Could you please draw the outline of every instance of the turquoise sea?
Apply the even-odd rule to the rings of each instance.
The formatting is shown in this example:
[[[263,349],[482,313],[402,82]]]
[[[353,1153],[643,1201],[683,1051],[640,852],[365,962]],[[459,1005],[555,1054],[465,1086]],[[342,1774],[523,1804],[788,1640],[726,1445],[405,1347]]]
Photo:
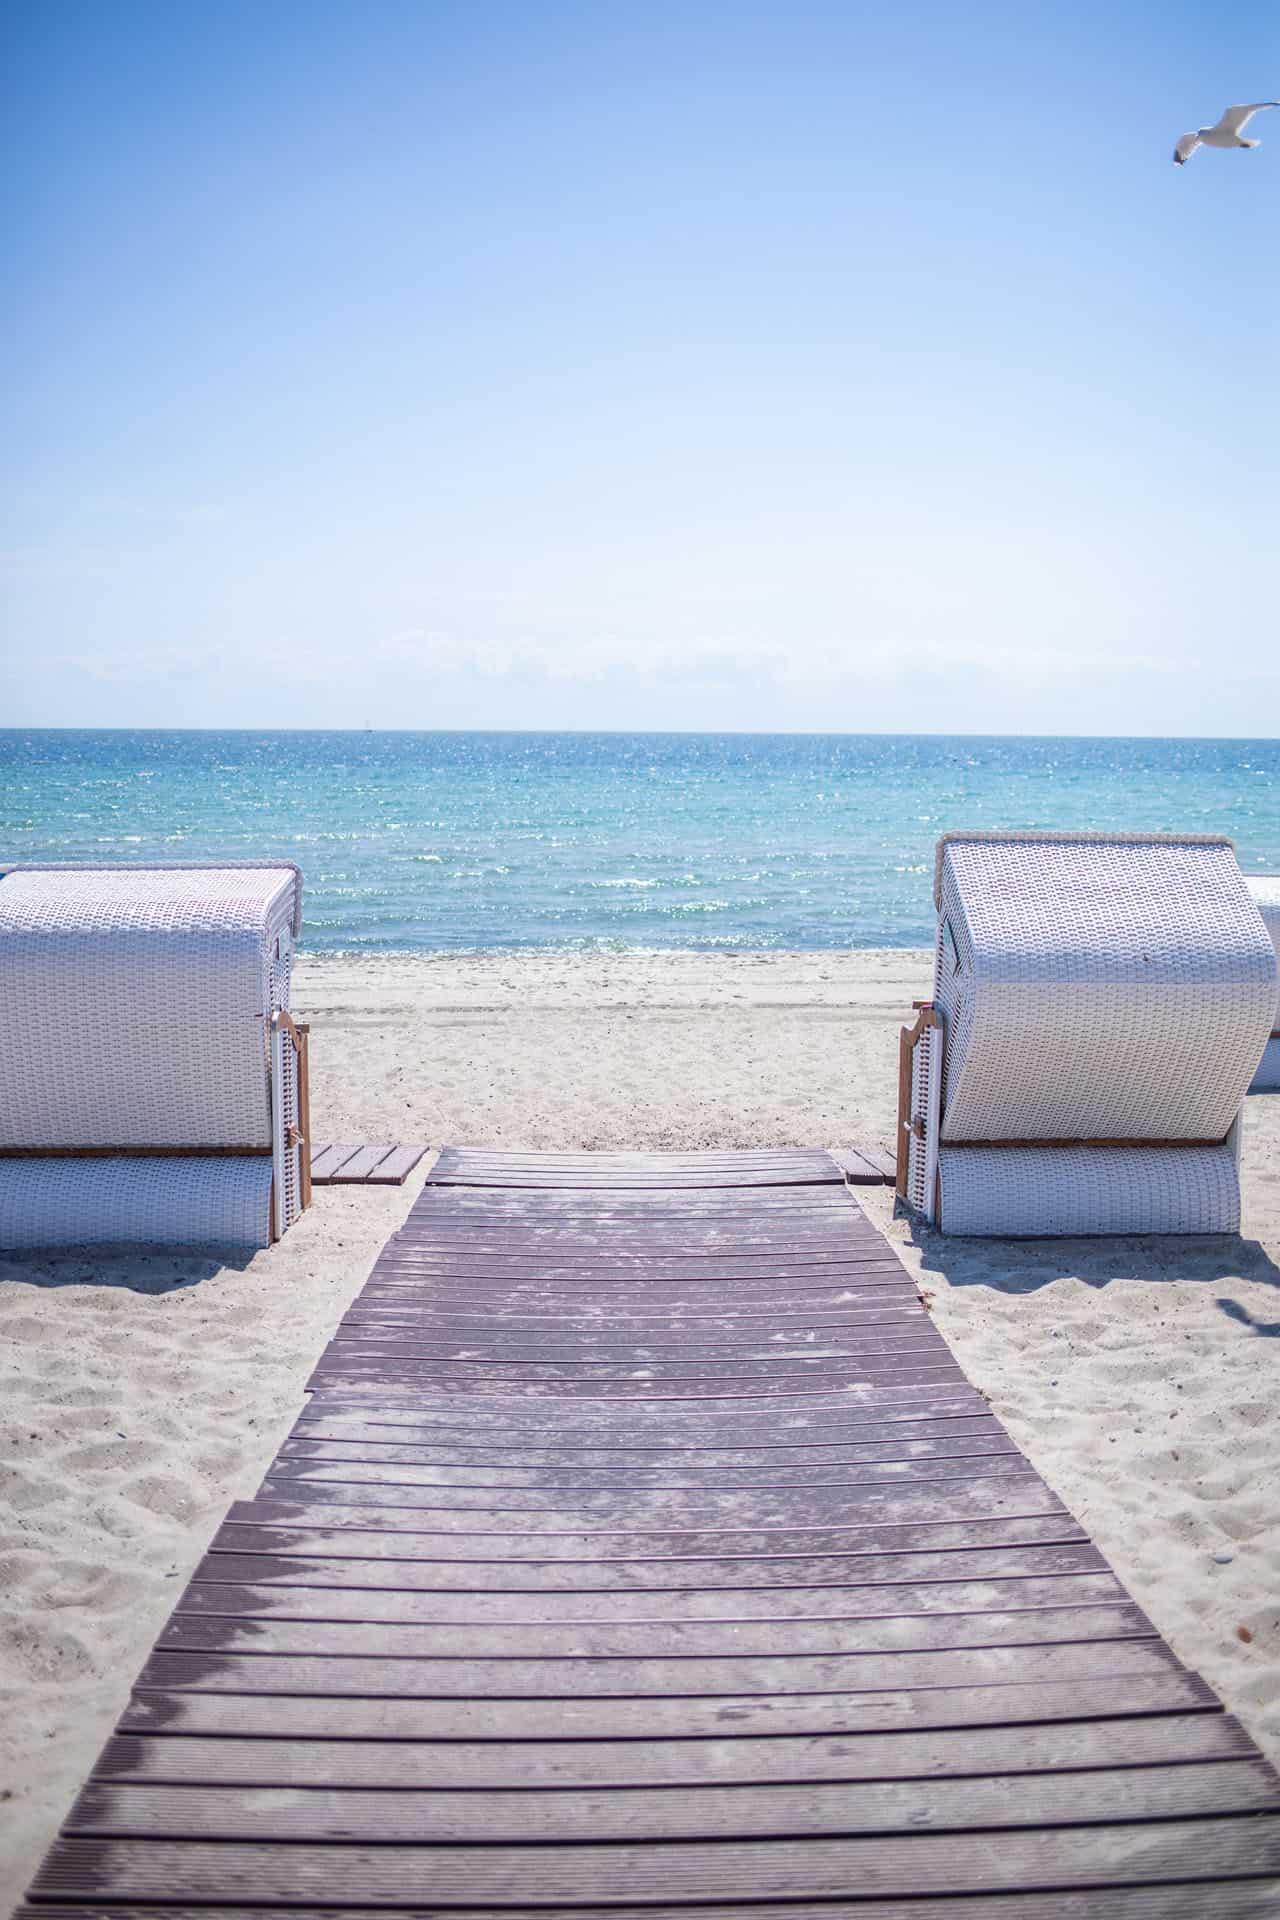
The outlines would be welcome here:
[[[452,950],[554,946],[769,949],[917,945],[931,940],[930,860],[936,835],[954,826],[1223,831],[1233,836],[1246,872],[1280,871],[1280,741],[869,736],[0,730],[0,867],[20,861],[284,856],[300,863],[306,877],[306,944],[313,950]]]

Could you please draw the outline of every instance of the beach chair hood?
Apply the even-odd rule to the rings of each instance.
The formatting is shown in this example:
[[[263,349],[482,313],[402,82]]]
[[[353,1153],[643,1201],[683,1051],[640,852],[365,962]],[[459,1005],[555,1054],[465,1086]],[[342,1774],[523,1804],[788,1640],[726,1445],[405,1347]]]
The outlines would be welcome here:
[[[297,871],[285,864],[212,866],[16,868],[0,879],[0,965],[5,1021],[5,1072],[0,1090],[0,1147],[8,1149],[269,1147],[272,1139],[268,1079],[271,1014],[287,1004],[293,937],[301,903]]]
[[[939,914],[935,1002],[947,1029],[941,1139],[946,1142],[1121,1140],[1221,1141],[1231,1126],[1271,1026],[1276,1000],[1276,955],[1228,841],[1220,838],[1021,834],[953,834],[939,843],[935,893]]]

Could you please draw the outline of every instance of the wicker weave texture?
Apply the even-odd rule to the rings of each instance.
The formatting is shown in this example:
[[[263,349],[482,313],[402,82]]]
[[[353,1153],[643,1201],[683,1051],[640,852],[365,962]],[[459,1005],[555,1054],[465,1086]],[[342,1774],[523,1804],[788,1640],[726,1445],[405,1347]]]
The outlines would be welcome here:
[[[1280,957],[1280,875],[1252,876],[1247,882],[1248,892],[1259,910],[1271,936],[1278,960]]]
[[[1280,875],[1251,878],[1248,883],[1249,892],[1260,913],[1271,939],[1277,959],[1277,964],[1280,969]],[[1273,1023],[1275,1030],[1280,1031],[1280,985],[1278,985],[1276,1014]]]
[[[935,997],[946,1025],[943,1142],[1086,1139],[1213,1140],[1226,1136],[1270,1031],[1277,994],[1277,960],[1228,842],[1019,836],[947,840],[940,855],[941,932]]]
[[[1249,1089],[1250,1093],[1280,1092],[1280,1036],[1269,1038]]]
[[[6,1070],[0,1090],[0,1148],[271,1146],[267,1027],[274,1006],[287,1003],[297,880],[291,868],[226,868],[12,871],[0,882],[0,1001],[4,1007]]]
[[[1213,1234],[1238,1232],[1240,1213],[1238,1170],[1232,1146],[1211,1147],[1125,1148],[947,1148],[940,1150],[941,1223],[947,1234],[1018,1237],[1087,1236],[1110,1234]]]
[[[133,1157],[0,1159],[0,1247],[9,1250],[112,1243],[263,1248],[269,1244],[272,1165],[270,1157],[156,1157]]]
[[[1249,891],[1260,912],[1272,940],[1280,967],[1280,876],[1259,876],[1248,880]],[[1280,992],[1278,992],[1276,1009],[1273,1018],[1273,1037],[1269,1039],[1249,1089],[1252,1093],[1280,1091]]]
[[[220,875],[258,871],[273,873],[286,872],[292,876],[291,931],[295,940],[301,935],[303,872],[297,863],[274,859],[241,859],[217,861],[148,861],[144,864],[136,862],[24,862],[0,868],[0,876],[13,872],[57,874],[90,872],[95,874],[116,873],[132,876],[145,872],[154,874],[193,873]]]

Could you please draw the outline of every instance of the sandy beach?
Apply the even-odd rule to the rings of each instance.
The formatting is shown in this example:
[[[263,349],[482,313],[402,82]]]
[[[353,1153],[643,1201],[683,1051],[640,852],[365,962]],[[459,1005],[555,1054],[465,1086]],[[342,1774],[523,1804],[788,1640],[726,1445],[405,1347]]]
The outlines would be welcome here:
[[[0,1261],[0,1910],[17,1900],[116,1717],[145,1654],[230,1500],[250,1495],[301,1404],[310,1365],[420,1187],[426,1162],[401,1190],[328,1189],[280,1247],[238,1265],[194,1255],[88,1254]],[[1280,1763],[1280,1423],[1276,1411],[1280,1321],[1280,1095],[1247,1103],[1242,1239],[986,1243],[940,1239],[895,1218],[887,1189],[861,1196],[924,1291],[943,1334],[1032,1461],[1074,1510],[1182,1659],[1201,1671],[1272,1759]],[[892,1138],[897,1030],[912,999],[928,990],[929,956],[915,951],[800,953],[537,954],[304,960],[294,1007],[313,1024],[314,1136],[574,1149],[844,1145]]]

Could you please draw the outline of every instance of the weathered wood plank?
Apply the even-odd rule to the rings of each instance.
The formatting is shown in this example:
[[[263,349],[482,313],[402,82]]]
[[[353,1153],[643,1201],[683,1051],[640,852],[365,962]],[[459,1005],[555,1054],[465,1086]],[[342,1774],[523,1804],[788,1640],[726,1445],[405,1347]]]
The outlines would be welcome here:
[[[579,1620],[485,1624],[470,1623],[351,1621],[174,1614],[155,1643],[161,1651],[265,1655],[514,1660],[540,1658],[594,1662],[598,1660],[792,1659],[806,1655],[902,1654],[975,1648],[1096,1643],[1155,1639],[1153,1625],[1130,1600],[1122,1599],[1084,1605],[1046,1606],[1003,1612],[984,1606],[972,1612],[927,1612],[830,1619],[593,1622]]]
[[[993,1495],[1013,1508],[1031,1502],[1030,1511],[1059,1511],[1040,1491],[1044,1484],[1017,1454],[983,1463],[982,1474],[897,1476],[766,1488],[449,1488],[395,1480],[315,1481],[269,1475],[258,1498],[263,1510],[310,1518],[336,1507],[363,1515],[369,1524],[401,1525],[470,1533],[508,1530],[533,1534],[604,1530],[657,1531],[675,1527],[700,1529],[749,1528],[757,1531],[846,1524],[851,1517],[889,1520],[967,1517],[991,1510]]]
[[[368,1176],[368,1185],[398,1185],[403,1183],[407,1176],[421,1161],[428,1149],[423,1145],[412,1145],[396,1144]]]
[[[683,1465],[708,1468],[741,1465],[803,1465],[833,1464],[841,1454],[884,1459],[983,1451],[976,1442],[989,1442],[994,1451],[1016,1450],[1006,1431],[981,1408],[962,1402],[953,1405],[931,1398],[929,1410],[914,1418],[894,1418],[891,1410],[872,1409],[866,1418],[832,1416],[820,1426],[770,1422],[762,1413],[734,1426],[717,1421],[696,1428],[686,1420],[677,1431],[665,1432],[647,1417],[640,1423],[620,1421],[617,1432],[590,1422],[565,1432],[542,1425],[525,1432],[513,1428],[508,1410],[488,1429],[471,1419],[470,1401],[453,1421],[434,1418],[437,1403],[385,1409],[361,1405],[316,1415],[296,1424],[281,1460],[303,1456],[311,1447],[322,1450],[313,1457],[353,1457],[327,1454],[330,1447],[366,1447],[371,1460],[395,1459],[388,1446],[420,1451],[443,1464],[452,1450],[457,1465],[492,1464],[526,1469],[557,1464],[552,1456],[570,1453],[586,1467]],[[620,1415],[633,1414],[643,1402],[619,1409]],[[646,1456],[626,1461],[624,1455]]]
[[[857,1438],[872,1427],[907,1427],[913,1420],[968,1419],[987,1410],[979,1395],[954,1382],[923,1389],[865,1386],[840,1392],[722,1406],[714,1402],[673,1407],[669,1400],[638,1400],[626,1405],[573,1404],[556,1421],[548,1405],[500,1396],[455,1395],[446,1400],[390,1388],[371,1397],[368,1387],[330,1388],[323,1397],[336,1418],[375,1419],[393,1438],[395,1428],[412,1428],[419,1432],[496,1439],[501,1433],[511,1445],[642,1445],[751,1446],[775,1442]],[[528,1412],[528,1428],[512,1424],[517,1410]]]
[[[1017,1612],[1128,1601],[1114,1574],[1099,1569],[1051,1574],[923,1581],[914,1584],[801,1586],[754,1590],[642,1589],[566,1594],[412,1591],[356,1586],[346,1590],[323,1585],[231,1584],[231,1575],[219,1582],[207,1570],[180,1595],[174,1616],[369,1622],[463,1626],[482,1632],[494,1626],[691,1622],[758,1626],[763,1622],[804,1623],[991,1611]]]
[[[372,1442],[346,1455],[294,1453],[273,1462],[265,1479],[290,1489],[276,1498],[304,1498],[306,1485],[341,1484],[434,1488],[447,1493],[481,1491],[579,1494],[634,1491],[641,1496],[686,1491],[695,1505],[697,1491],[768,1495],[781,1490],[893,1484],[1027,1470],[1023,1457],[1008,1443],[986,1446],[935,1446],[933,1450],[900,1456],[889,1450],[863,1455],[836,1452],[830,1457],[760,1459],[734,1467],[677,1461],[666,1465],[646,1459],[601,1466],[588,1462],[574,1468],[567,1459],[530,1466],[522,1455],[511,1460],[433,1459],[430,1449],[378,1449]],[[341,1442],[318,1443],[340,1449]]]
[[[388,1156],[393,1149],[393,1143],[384,1142],[361,1145],[329,1178],[331,1184],[363,1184]]]
[[[313,1185],[344,1184],[400,1185],[428,1151],[425,1146],[385,1142],[358,1144],[325,1144],[312,1148],[311,1175]]]
[[[586,1843],[910,1833],[971,1828],[1014,1829],[1280,1811],[1280,1781],[1260,1758],[1108,1769],[1078,1774],[996,1775],[975,1778],[821,1784],[619,1789],[594,1797],[575,1789],[452,1791],[446,1788],[379,1789],[295,1788],[290,1793],[246,1795],[239,1786],[93,1783],[80,1794],[64,1826],[67,1834],[251,1841],[339,1841],[350,1844],[420,1843],[426,1833],[434,1844]]]
[[[726,1550],[774,1550],[864,1536],[870,1529],[891,1530],[1064,1514],[1059,1498],[1028,1468],[1022,1473],[911,1485],[866,1486],[857,1489],[798,1491],[800,1497],[708,1495],[694,1505],[679,1494],[644,1502],[628,1494],[583,1497],[571,1505],[516,1513],[499,1508],[475,1511],[422,1507],[411,1499],[380,1505],[372,1488],[354,1488],[351,1501],[339,1499],[340,1487],[306,1488],[297,1500],[273,1495],[231,1505],[227,1524],[278,1529],[359,1529],[420,1534],[450,1540],[450,1551],[469,1550],[481,1558],[493,1536],[510,1537],[511,1556],[575,1557],[572,1542],[585,1542],[586,1556],[619,1557],[647,1544],[660,1555],[699,1540],[716,1542]]]
[[[94,1768],[94,1778],[176,1785],[204,1781],[218,1785],[501,1789],[551,1787],[585,1789],[911,1779],[920,1782],[971,1775],[1051,1772],[1247,1759],[1255,1752],[1242,1727],[1228,1715],[1209,1712],[1104,1721],[1080,1721],[821,1737],[795,1736],[547,1743],[322,1741],[125,1735],[112,1738]]]
[[[1139,1639],[916,1650],[892,1654],[623,1657],[541,1655],[535,1658],[327,1655],[151,1652],[139,1678],[138,1691],[188,1691],[368,1699],[534,1702],[573,1699],[617,1701],[624,1710],[653,1699],[723,1698],[924,1690],[1120,1677],[1161,1677],[1179,1669],[1173,1653],[1158,1639]]]
[[[335,1144],[331,1143],[313,1149],[310,1167],[312,1184],[326,1184],[332,1177],[334,1172],[348,1160],[358,1150],[356,1143]]]
[[[823,1899],[818,1906],[805,1901],[751,1901],[750,1920],[971,1920],[1052,1920],[1210,1920],[1273,1920],[1280,1907],[1280,1877],[1239,1880],[1203,1879],[1114,1888],[1056,1889],[1048,1893],[983,1894],[980,1908],[966,1911],[949,1897]],[[466,1914],[469,1920],[601,1920],[743,1920],[744,1907],[717,1902],[673,1905],[659,1898],[644,1905],[539,1905],[535,1908],[503,1901],[502,1906],[444,1905],[432,1895],[431,1915]],[[145,1908],[95,1900],[92,1905],[45,1904],[20,1907],[13,1920],[208,1920],[210,1908],[148,1903]],[[387,1910],[350,1906],[301,1906],[289,1904],[290,1920],[377,1920]],[[227,1920],[280,1920],[280,1909],[219,1902],[215,1911]]]
[[[288,1902],[310,1892],[337,1901],[419,1906],[426,1887],[433,1901],[599,1901],[742,1899],[844,1896],[853,1885],[865,1896],[1086,1887],[1248,1873],[1280,1873],[1280,1816],[1261,1814],[1247,1820],[1228,1818],[1108,1824],[1104,1826],[840,1839],[777,1840],[520,1847],[262,1845],[159,1840],[62,1840],[33,1883],[37,1897],[190,1900],[217,1888],[221,1898]]]
[[[765,1591],[785,1595],[798,1588],[823,1585],[831,1591],[868,1586],[890,1592],[900,1585],[931,1581],[1015,1579],[1106,1569],[1102,1556],[1076,1525],[1051,1530],[1071,1537],[1048,1538],[1042,1521],[1024,1523],[1032,1537],[981,1544],[829,1555],[678,1557],[670,1561],[470,1563],[434,1560],[425,1552],[363,1556],[340,1538],[337,1552],[287,1552],[258,1536],[235,1542],[221,1530],[193,1577],[200,1582],[268,1582],[287,1590],[301,1588],[471,1596],[481,1620],[491,1596],[515,1595],[523,1606],[536,1596],[573,1594],[575,1608],[589,1607],[596,1596],[637,1596],[645,1607],[664,1604],[676,1593],[692,1592],[753,1598]]]
[[[529,1741],[620,1738],[641,1740],[759,1735],[830,1735],[1126,1717],[1218,1708],[1217,1700],[1201,1679],[1176,1667],[1161,1673],[1076,1674],[1068,1679],[808,1694],[539,1698],[535,1699],[356,1694],[240,1693],[193,1689],[136,1689],[120,1720],[120,1732],[287,1738]]]

